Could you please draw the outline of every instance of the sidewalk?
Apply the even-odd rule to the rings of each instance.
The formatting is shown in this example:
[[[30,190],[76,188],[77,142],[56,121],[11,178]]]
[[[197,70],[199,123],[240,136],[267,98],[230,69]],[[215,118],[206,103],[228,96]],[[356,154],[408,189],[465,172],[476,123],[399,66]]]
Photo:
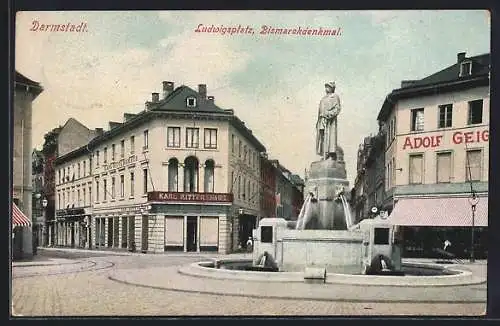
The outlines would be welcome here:
[[[20,261],[13,261],[12,263],[12,267],[23,267],[46,266],[61,265],[66,264],[74,264],[78,262],[70,259],[56,258],[52,258],[44,257],[39,255],[35,255],[32,260]]]
[[[39,254],[54,252],[69,253],[95,254],[100,255],[129,256],[153,256],[157,255],[179,257],[197,257],[210,259],[214,258],[237,259],[252,259],[252,253],[242,253],[220,254],[216,252],[177,252],[169,251],[157,253],[150,252],[146,253],[138,252],[131,252],[121,249],[106,249],[102,248],[96,249],[68,248],[62,247],[38,247]]]

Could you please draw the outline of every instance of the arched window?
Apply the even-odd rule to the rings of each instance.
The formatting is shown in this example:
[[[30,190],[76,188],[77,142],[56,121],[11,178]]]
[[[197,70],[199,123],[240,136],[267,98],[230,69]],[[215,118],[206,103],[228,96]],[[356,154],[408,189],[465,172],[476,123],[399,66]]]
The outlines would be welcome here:
[[[171,158],[168,162],[168,191],[173,192],[177,192],[178,190],[178,160],[175,158]]]
[[[205,163],[204,185],[204,191],[207,192],[214,192],[214,170],[215,164],[213,160],[207,160]]]
[[[184,192],[198,192],[198,175],[199,163],[197,158],[193,156],[189,156],[191,157],[186,158],[184,162]]]

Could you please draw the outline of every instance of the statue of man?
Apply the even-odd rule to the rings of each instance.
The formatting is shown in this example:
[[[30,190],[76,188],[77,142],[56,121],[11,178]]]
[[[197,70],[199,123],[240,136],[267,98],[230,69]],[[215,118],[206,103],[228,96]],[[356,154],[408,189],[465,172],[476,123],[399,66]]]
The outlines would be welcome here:
[[[318,118],[316,125],[316,129],[317,133],[316,138],[316,153],[325,159],[332,156],[335,158],[337,146],[337,117],[341,109],[340,98],[335,92],[335,82],[329,82],[325,84],[325,89],[326,95],[321,100],[319,105]]]

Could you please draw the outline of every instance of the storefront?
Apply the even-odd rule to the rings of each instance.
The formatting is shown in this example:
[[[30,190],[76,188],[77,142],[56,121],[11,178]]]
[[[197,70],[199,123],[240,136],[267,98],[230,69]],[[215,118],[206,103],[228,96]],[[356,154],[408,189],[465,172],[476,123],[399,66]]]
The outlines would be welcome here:
[[[402,227],[404,242],[404,257],[418,257],[437,258],[442,257],[441,250],[444,246],[444,242],[448,240],[452,245],[446,250],[461,258],[470,258],[472,243],[472,236],[474,240],[474,257],[480,259],[487,259],[488,196],[484,193],[476,202],[476,209],[472,215],[471,198],[463,196],[447,197],[410,197],[397,199],[390,217],[393,223]],[[474,226],[474,232],[471,231]]]
[[[55,235],[56,241],[55,245],[58,246],[76,248],[89,248],[89,239],[91,236],[89,229],[90,212],[88,212],[83,208],[69,208],[56,211]]]
[[[148,232],[142,232],[143,236],[141,240],[148,243],[147,251],[177,251],[192,252],[213,251],[223,253],[230,252],[231,234],[230,222],[228,217],[232,204],[232,194],[226,193],[193,193],[171,192],[149,192],[148,197],[148,212],[142,216],[143,231],[147,225]]]

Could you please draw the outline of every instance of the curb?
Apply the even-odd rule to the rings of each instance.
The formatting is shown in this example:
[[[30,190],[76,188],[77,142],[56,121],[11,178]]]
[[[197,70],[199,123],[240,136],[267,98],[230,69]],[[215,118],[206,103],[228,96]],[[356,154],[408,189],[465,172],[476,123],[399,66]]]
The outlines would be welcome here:
[[[482,284],[487,280],[479,277],[475,277],[471,272],[458,269],[445,268],[450,271],[458,272],[461,274],[433,276],[382,276],[352,275],[328,273],[325,284],[337,284],[359,286],[379,286],[402,287],[415,287],[413,288],[464,286]],[[208,278],[222,280],[233,280],[263,282],[284,282],[305,283],[303,273],[299,272],[263,272],[239,271],[213,268],[201,266],[201,264],[209,262],[198,262],[183,266],[178,269],[178,274],[189,276],[203,278]],[[424,266],[433,267],[435,265],[428,264],[419,264]],[[410,265],[418,265],[415,263],[410,263]]]

